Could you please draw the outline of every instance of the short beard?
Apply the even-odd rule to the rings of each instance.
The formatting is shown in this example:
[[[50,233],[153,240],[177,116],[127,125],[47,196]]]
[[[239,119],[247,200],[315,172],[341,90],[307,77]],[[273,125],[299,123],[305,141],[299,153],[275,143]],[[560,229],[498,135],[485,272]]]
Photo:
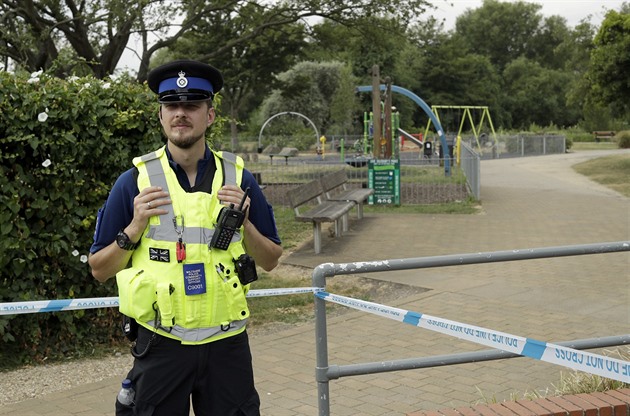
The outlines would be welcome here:
[[[194,145],[200,140],[204,139],[206,137],[203,135],[194,137],[186,138],[180,138],[172,139],[174,138],[169,138],[169,140],[172,144],[181,149],[190,149]]]

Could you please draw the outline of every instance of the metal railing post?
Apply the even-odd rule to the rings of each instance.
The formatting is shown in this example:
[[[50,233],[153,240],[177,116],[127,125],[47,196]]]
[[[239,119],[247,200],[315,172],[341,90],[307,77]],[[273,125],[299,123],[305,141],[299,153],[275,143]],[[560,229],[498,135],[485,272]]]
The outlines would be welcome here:
[[[329,381],[328,372],[329,368],[328,359],[327,336],[326,305],[326,300],[314,295],[315,321],[315,335],[316,357],[316,376],[318,395],[318,402],[319,416],[329,416],[330,412],[329,391]],[[312,277],[313,287],[322,288],[326,288],[326,275],[334,276],[334,268],[332,263],[328,263],[317,266],[314,270]]]

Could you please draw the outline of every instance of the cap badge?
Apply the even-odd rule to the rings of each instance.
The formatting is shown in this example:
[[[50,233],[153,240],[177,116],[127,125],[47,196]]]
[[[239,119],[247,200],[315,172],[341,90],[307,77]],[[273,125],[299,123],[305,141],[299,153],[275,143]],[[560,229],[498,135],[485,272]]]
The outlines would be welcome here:
[[[176,81],[177,86],[180,88],[184,88],[188,85],[188,81],[186,77],[185,79],[185,72],[181,71],[178,74],[179,77],[178,78]]]

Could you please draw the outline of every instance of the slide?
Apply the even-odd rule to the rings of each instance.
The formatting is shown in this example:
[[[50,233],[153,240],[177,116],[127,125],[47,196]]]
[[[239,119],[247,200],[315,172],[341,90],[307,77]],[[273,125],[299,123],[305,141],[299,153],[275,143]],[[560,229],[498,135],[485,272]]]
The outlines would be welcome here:
[[[407,132],[399,128],[397,130],[400,135],[404,136],[405,140],[408,140],[412,142],[418,146],[422,151],[423,147],[423,141],[419,140],[414,136]]]

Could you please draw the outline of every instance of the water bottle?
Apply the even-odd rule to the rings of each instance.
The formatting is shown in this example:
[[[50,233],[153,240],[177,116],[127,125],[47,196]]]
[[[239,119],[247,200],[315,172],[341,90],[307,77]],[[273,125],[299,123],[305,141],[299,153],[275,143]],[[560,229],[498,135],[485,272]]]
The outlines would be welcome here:
[[[118,394],[117,399],[119,403],[125,406],[129,406],[130,407],[134,405],[134,401],[135,393],[134,389],[132,387],[132,382],[128,379],[124,379],[122,382],[122,387]]]

